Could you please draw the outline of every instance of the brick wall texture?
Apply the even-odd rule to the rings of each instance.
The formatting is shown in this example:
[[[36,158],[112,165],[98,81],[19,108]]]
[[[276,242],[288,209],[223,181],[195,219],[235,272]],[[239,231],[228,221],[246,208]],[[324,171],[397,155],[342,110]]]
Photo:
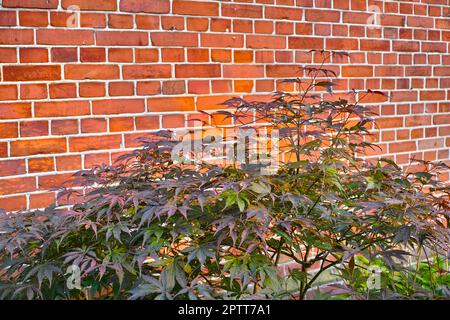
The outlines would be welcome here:
[[[336,56],[327,66],[337,73],[337,94],[354,89],[383,90],[390,97],[374,96],[366,99],[380,115],[375,137],[382,150],[374,150],[374,155],[384,154],[405,165],[412,156],[428,160],[449,160],[450,132],[450,0],[371,1],[361,0],[225,0],[217,1],[165,0],[0,0],[0,206],[9,210],[43,207],[55,201],[57,192],[49,190],[67,180],[77,170],[103,163],[109,164],[121,154],[139,146],[138,138],[158,130],[189,127],[193,118],[205,117],[198,111],[221,109],[220,103],[231,97],[238,96],[254,99],[264,98],[273,91],[291,88],[279,79],[305,76],[298,66],[309,66],[319,63],[319,55],[310,49],[348,51],[351,57]]]

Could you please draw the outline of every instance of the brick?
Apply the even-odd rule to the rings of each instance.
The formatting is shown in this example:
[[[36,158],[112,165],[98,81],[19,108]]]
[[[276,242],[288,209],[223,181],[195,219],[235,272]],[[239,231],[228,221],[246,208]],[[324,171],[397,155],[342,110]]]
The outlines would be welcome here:
[[[18,45],[33,44],[34,40],[34,37],[33,30],[16,30],[0,29],[0,45]]]
[[[96,44],[100,46],[146,46],[149,44],[148,35],[147,33],[134,31],[133,32],[123,31],[106,31],[102,32],[96,32]]]
[[[47,85],[45,84],[21,84],[20,87],[20,96],[22,100],[35,99],[33,100],[42,99],[46,99],[48,96],[47,89]]]
[[[105,84],[101,82],[84,82],[79,84],[79,91],[80,97],[101,97],[105,96],[106,93]]]
[[[11,176],[24,174],[26,173],[26,169],[25,160],[21,159],[22,160],[8,160],[0,161],[0,176],[4,177],[7,176]]]
[[[35,102],[35,117],[58,117],[79,116],[86,115],[90,114],[90,105],[88,101],[65,101],[57,102],[51,101],[53,102]]]
[[[59,188],[64,186],[68,187],[72,185],[73,175],[71,174],[50,174],[52,175],[48,175],[38,176],[38,189],[41,190],[47,190],[51,188]]]
[[[438,125],[445,124],[450,124],[449,115],[434,115],[433,120],[433,124]]]
[[[45,65],[36,65],[34,66],[3,66],[4,76],[4,81],[30,81],[61,80],[61,66]]]
[[[43,158],[34,158],[28,159],[28,169],[30,173],[39,173],[53,171],[55,170],[54,165],[54,161],[53,157],[45,157]]]
[[[303,50],[310,49],[323,49],[324,47],[324,40],[323,38],[301,37],[289,37],[288,40],[288,45],[289,49],[305,49]]]
[[[69,155],[67,156],[60,156],[56,157],[56,170],[59,171],[72,171],[81,169],[81,156],[79,155]]]
[[[253,51],[247,50],[235,50],[234,53],[234,63],[252,63],[253,61]]]
[[[124,48],[109,48],[108,53],[108,58],[109,62],[133,62],[134,57],[133,50],[134,49]]]
[[[81,0],[61,0],[61,4],[64,9],[68,9],[69,7],[74,5],[78,6],[81,10],[100,11],[116,11],[117,7],[117,1],[115,0],[103,0],[99,1]]]
[[[47,27],[49,23],[48,12],[34,11],[20,11],[19,14],[19,23],[21,26],[38,27]]]
[[[137,86],[137,90],[136,90],[138,95],[156,95],[161,93],[161,86],[160,82],[156,81],[147,81],[145,82],[138,82]]]
[[[3,0],[2,5],[3,7],[18,8],[28,8],[47,9],[57,9],[59,0]]]
[[[110,96],[130,96],[134,95],[134,83],[130,82],[111,82],[110,84],[109,82],[109,87],[108,91]]]
[[[7,142],[0,142],[0,158],[4,158],[8,156],[8,146]]]
[[[14,138],[18,137],[18,123],[16,122],[2,122],[4,123],[0,123],[0,139],[10,138]]]
[[[0,26],[15,26],[17,25],[16,12],[14,11],[0,11]]]
[[[175,31],[176,30],[184,30],[185,28],[185,21],[184,17],[167,16],[163,16],[162,18],[161,16],[161,23],[162,29],[167,30]]]
[[[17,100],[18,96],[18,90],[16,85],[0,85],[0,101],[3,100]]]
[[[0,48],[0,63],[13,63],[17,62],[17,59],[16,48]]]
[[[10,194],[19,193],[30,192],[36,190],[36,178],[34,177],[24,177],[20,178],[12,178],[2,179],[0,185],[0,195],[6,195]]]
[[[11,156],[25,156],[41,154],[47,154],[64,153],[67,149],[66,142],[66,138],[50,138],[48,139],[40,139],[28,140],[12,141],[10,144]]]
[[[71,47],[69,48],[52,48],[51,51],[51,61],[54,62],[76,62],[78,59],[78,51],[76,47]]]
[[[286,48],[286,41],[285,37],[273,36],[259,36],[248,35],[246,38],[247,47],[249,48],[262,49],[282,49]]]
[[[133,64],[135,65],[125,66],[123,68],[123,76],[125,80],[132,79],[143,79],[164,78],[170,78],[172,74],[171,67],[170,65],[139,65]]]
[[[268,19],[275,19],[282,20],[280,19],[293,20],[302,20],[303,16],[303,10],[299,8],[291,8],[287,9],[282,7],[272,7],[269,6],[265,7],[265,18]]]
[[[136,128],[138,130],[151,130],[158,129],[159,127],[159,117],[155,116],[146,116],[142,117],[137,117],[135,118]]]
[[[104,164],[109,165],[110,163],[110,155],[107,153],[97,153],[93,154],[88,154],[84,155],[84,167],[87,168],[91,168],[95,166]]]
[[[64,73],[65,75],[65,79],[78,80],[86,80],[90,79],[97,80],[101,80],[118,79],[120,74],[119,67],[115,65],[109,65],[79,64],[69,64],[65,66]]]
[[[190,64],[188,65],[176,65],[175,74],[177,78],[215,78],[221,76],[221,70],[220,65],[216,64]]]
[[[20,136],[23,137],[27,137],[44,136],[48,135],[48,122],[46,121],[28,121],[24,122],[20,122]]]
[[[120,148],[121,143],[122,139],[120,135],[102,135],[101,137],[97,136],[93,136],[73,137],[69,138],[69,148],[70,152],[79,152],[93,150],[116,149]]]
[[[396,92],[392,92],[391,95],[391,100],[392,102],[409,101],[417,101],[417,92],[402,91],[398,91]]]
[[[201,34],[201,47],[211,47],[215,48],[220,47],[224,48],[228,47],[235,48],[240,48],[244,46],[244,38],[242,35],[238,35],[208,34]]]
[[[262,6],[249,5],[235,4],[222,4],[222,15],[226,17],[227,16],[232,17],[255,18],[261,18],[263,17],[263,13]]]
[[[417,149],[416,144],[415,142],[409,141],[402,141],[404,142],[391,143],[389,146],[389,151],[390,153],[407,152],[415,151]]]
[[[231,93],[233,90],[233,81],[229,80],[215,80],[211,82],[211,85],[212,93]]]
[[[106,27],[106,16],[105,14],[93,13],[81,13],[80,18],[80,23],[81,27],[86,28],[102,28]]]
[[[48,62],[48,50],[43,48],[21,48],[20,51],[20,62],[23,63],[44,63]]]
[[[433,28],[434,24],[434,20],[433,18],[425,17],[420,17],[408,16],[407,23],[408,26],[412,27],[429,28]]]
[[[360,40],[361,50],[368,51],[389,51],[390,49],[390,41],[384,40],[376,40],[370,39],[372,40]]]
[[[409,52],[413,52],[420,51],[420,44],[419,42],[409,41],[393,41],[393,49],[394,51]]]
[[[170,12],[170,0],[154,0],[150,1],[134,0],[120,0],[120,11],[142,13],[140,12],[162,14]]]
[[[187,58],[188,62],[209,62],[209,50],[207,49],[201,49],[193,48],[195,49],[189,48],[187,51]]]
[[[189,31],[207,31],[209,27],[209,19],[205,18],[188,18],[186,19],[187,29]]]
[[[431,123],[431,116],[409,116],[407,117],[406,118],[406,126],[423,126],[430,125]]]
[[[213,3],[204,1],[200,1],[196,2],[190,1],[175,0],[173,3],[172,12],[175,14],[185,15],[208,16],[215,16],[219,15],[219,3]]]
[[[78,129],[78,121],[76,120],[55,120],[51,121],[51,131],[52,135],[60,135],[77,134],[79,130]]]
[[[80,51],[80,61],[83,62],[105,62],[106,60],[106,53],[104,48],[81,48]]]
[[[342,69],[342,76],[345,77],[371,77],[373,74],[373,67],[371,66],[343,66]]]
[[[340,38],[327,38],[326,41],[326,49],[331,50],[357,50],[359,47],[358,40],[354,39]]]
[[[75,84],[71,83],[53,83],[49,85],[49,94],[51,99],[61,99],[76,98],[77,96],[77,89]]]
[[[180,128],[185,127],[185,119],[184,115],[166,115],[162,117],[162,119],[163,127],[166,128],[172,129],[173,128]]]
[[[229,78],[254,78],[252,77],[259,78],[264,77],[264,68],[263,66],[253,65],[241,65],[237,66],[229,65],[225,65],[223,69],[224,74],[223,75],[224,77]]]
[[[97,115],[102,114],[110,114],[133,113],[140,113],[145,111],[145,104],[143,99],[116,99],[112,100],[96,100],[92,102],[93,114]]]
[[[159,54],[159,53],[157,49],[136,49],[135,52],[136,59],[135,63],[143,63],[158,62]]]
[[[115,117],[117,118],[113,118],[109,119],[109,130],[112,132],[116,132],[133,131],[134,129],[134,118],[132,117]]]
[[[420,94],[420,100],[426,100],[424,101],[433,100],[440,101],[444,101],[446,96],[446,92],[444,91],[421,91]]]
[[[192,111],[195,109],[194,100],[192,97],[168,98],[148,98],[148,107],[149,111],[154,112],[160,112],[164,111],[168,112],[177,111]]]
[[[107,130],[107,123],[106,119],[102,118],[92,118],[90,119],[81,119],[81,133],[93,133],[106,132]]]
[[[37,43],[45,45],[94,45],[94,32],[89,30],[63,30],[41,29],[36,31],[36,35]]]
[[[338,11],[324,10],[317,10],[307,9],[305,15],[307,21],[328,22],[339,22],[340,18],[340,12]]]
[[[151,41],[154,46],[171,46],[190,47],[194,47],[198,46],[198,36],[196,33],[174,32],[151,32]]]
[[[163,82],[162,91],[163,95],[171,95],[182,94],[186,93],[186,90],[185,81],[180,80],[182,81],[177,80],[179,81],[167,81]]]
[[[392,76],[403,77],[404,71],[403,67],[385,66],[376,66],[375,69],[375,76]]]
[[[31,194],[30,197],[30,206],[29,204],[30,209],[35,209],[46,208],[52,204],[55,203],[55,194],[53,193],[40,193],[36,194]]]
[[[292,77],[300,77],[303,75],[303,71],[296,65],[267,65],[266,68],[266,73],[267,77],[279,78]]]
[[[31,104],[29,103],[0,103],[0,119],[14,119],[27,118],[31,117]]]
[[[139,29],[154,30],[159,29],[160,24],[159,21],[159,17],[157,16],[151,16],[137,15],[135,19],[136,21],[137,28]]]
[[[206,110],[219,109],[223,109],[227,107],[222,103],[232,98],[232,96],[209,96],[207,97],[199,97],[197,101],[197,106],[198,110]]]
[[[19,195],[17,196],[13,196],[0,198],[0,208],[6,211],[11,212],[27,209],[27,199],[25,195]]]

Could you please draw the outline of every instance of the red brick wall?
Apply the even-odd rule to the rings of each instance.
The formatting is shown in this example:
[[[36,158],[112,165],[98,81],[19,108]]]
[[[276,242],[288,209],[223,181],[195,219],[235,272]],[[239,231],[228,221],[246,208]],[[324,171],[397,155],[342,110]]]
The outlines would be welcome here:
[[[313,49],[346,50],[351,54],[349,59],[336,57],[331,66],[338,74],[338,89],[342,91],[367,88],[386,91],[391,99],[372,100],[381,116],[377,136],[383,152],[404,164],[412,156],[429,160],[448,160],[450,143],[450,39],[449,0],[370,1],[362,0],[241,0],[203,1],[160,0],[3,0],[0,11],[0,206],[11,210],[42,207],[55,200],[55,193],[48,190],[66,180],[76,170],[102,163],[109,163],[124,151],[138,146],[137,137],[162,128],[186,127],[200,110],[220,108],[217,104],[232,96],[259,96],[284,87],[277,79],[303,75],[297,67],[318,62],[318,56],[307,51]],[[67,22],[77,22],[76,13],[66,10],[73,4],[81,8],[79,27],[67,27]],[[381,10],[380,27],[374,28],[371,20],[374,4]]]

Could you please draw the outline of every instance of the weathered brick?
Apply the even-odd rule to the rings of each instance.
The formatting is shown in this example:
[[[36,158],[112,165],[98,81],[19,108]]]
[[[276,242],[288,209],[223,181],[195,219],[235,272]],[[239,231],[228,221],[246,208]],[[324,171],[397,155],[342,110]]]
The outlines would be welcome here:
[[[3,0],[2,5],[3,7],[18,8],[28,8],[47,9],[57,9],[59,0]]]
[[[120,0],[120,10],[127,12],[134,12],[157,13],[166,13],[170,12],[170,0],[154,0],[150,1],[134,0]]]
[[[185,97],[181,98],[148,98],[148,107],[149,111],[156,112],[160,112],[164,111],[168,112],[175,111],[191,111],[195,109],[194,99],[190,97]]]
[[[96,1],[84,0],[61,0],[61,4],[64,9],[67,9],[71,6],[78,6],[81,10],[100,11],[115,11],[117,8],[117,1],[115,0],[101,0]]]
[[[35,105],[35,117],[60,117],[75,116],[88,115],[90,112],[90,105],[88,101],[65,101],[57,102],[51,101],[53,102],[37,102]]]
[[[21,140],[11,141],[10,148],[11,156],[24,156],[42,154],[48,154],[63,153],[67,151],[66,140],[65,138],[51,138],[47,139]]]
[[[119,67],[115,65],[100,65],[81,64],[83,65],[75,64],[65,65],[64,73],[65,75],[65,79],[80,80],[85,80],[90,79],[101,80],[118,79],[120,72]]]
[[[77,152],[93,150],[116,149],[120,148],[121,143],[122,139],[120,135],[102,135],[101,137],[97,136],[93,136],[73,137],[69,138],[69,150],[72,152]]]
[[[48,45],[94,45],[94,32],[90,30],[63,30],[41,29],[36,32],[37,44]]]
[[[17,193],[21,193],[28,192],[36,190],[36,178],[34,177],[23,177],[19,178],[12,178],[2,179],[0,185],[0,195],[5,195]]]
[[[175,0],[173,3],[172,12],[175,14],[189,15],[204,16],[215,16],[219,15],[219,5],[218,3],[202,1],[195,2],[191,1]]]
[[[172,74],[172,70],[170,65],[139,65],[133,64],[135,65],[125,66],[123,68],[123,75],[124,79],[142,79],[163,78],[170,78]]]
[[[61,67],[58,65],[42,65],[28,66],[24,65],[18,66],[4,66],[3,69],[4,74],[3,76],[5,81],[21,81],[60,80],[61,78]]]
[[[215,78],[221,76],[221,70],[220,65],[216,64],[195,64],[191,65],[177,65],[175,70],[175,74],[177,78]]]
[[[144,100],[140,99],[115,99],[113,100],[99,100],[93,101],[93,114],[110,114],[131,113],[140,113],[145,111],[145,105]]]
[[[31,117],[31,104],[29,103],[0,103],[0,119],[14,119],[27,118]]]
[[[147,46],[149,43],[149,37],[147,33],[143,32],[113,31],[107,31],[103,32],[96,32],[96,44],[100,46]]]
[[[198,46],[198,34],[194,33],[190,33],[178,32],[175,33],[171,32],[152,32],[151,35],[151,41],[154,46],[175,46],[190,47],[194,47]]]

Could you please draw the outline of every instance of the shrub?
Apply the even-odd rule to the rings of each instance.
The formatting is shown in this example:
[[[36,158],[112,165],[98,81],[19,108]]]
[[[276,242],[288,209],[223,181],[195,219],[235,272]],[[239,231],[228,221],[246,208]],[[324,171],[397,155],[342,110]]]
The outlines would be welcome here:
[[[181,164],[174,161],[172,149],[179,143],[170,139],[166,131],[153,140],[145,142],[144,147],[120,159],[118,164],[80,172],[75,176],[86,188],[85,201],[68,209],[53,206],[41,211],[1,214],[0,225],[0,298],[83,299],[303,299],[326,271],[338,267],[344,280],[365,269],[358,260],[381,263],[385,268],[415,272],[403,261],[419,252],[447,258],[449,243],[449,190],[435,179],[435,171],[449,168],[444,164],[421,163],[422,172],[406,173],[391,160],[364,161],[359,155],[369,148],[377,148],[369,142],[374,115],[366,106],[342,98],[322,99],[321,92],[333,93],[333,72],[322,66],[305,68],[310,80],[293,79],[285,81],[300,88],[298,94],[278,92],[270,102],[251,102],[236,98],[226,102],[232,109],[222,114],[244,124],[250,113],[279,131],[283,155],[294,156],[271,175],[262,175],[256,166],[235,163],[230,165],[213,164],[202,161],[192,164]],[[384,289],[403,297],[413,297],[412,292],[394,285]],[[289,259],[297,264],[283,275],[279,267]],[[378,94],[369,90],[356,96]],[[347,290],[355,284],[347,280]],[[75,281],[79,271],[80,287]],[[248,156],[258,154],[250,149]]]

